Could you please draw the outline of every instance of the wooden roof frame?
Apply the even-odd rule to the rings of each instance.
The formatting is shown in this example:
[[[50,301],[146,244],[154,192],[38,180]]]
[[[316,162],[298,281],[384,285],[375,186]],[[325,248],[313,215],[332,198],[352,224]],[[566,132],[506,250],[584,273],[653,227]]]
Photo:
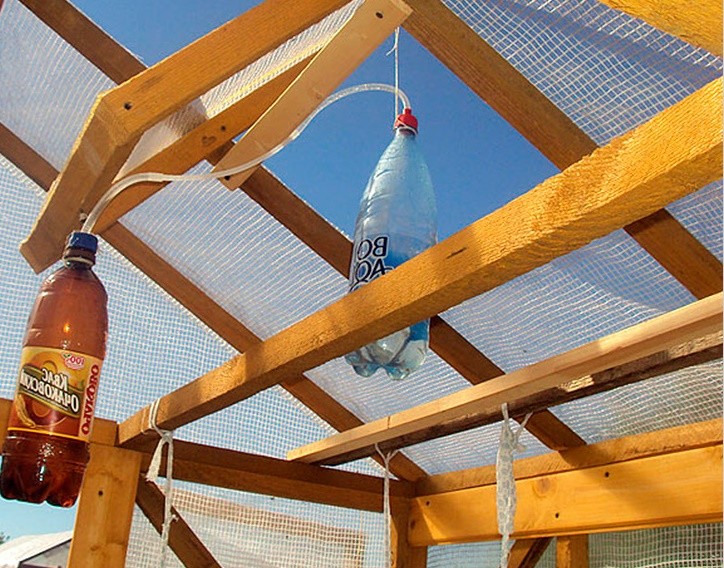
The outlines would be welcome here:
[[[142,73],[98,102],[92,119],[86,126],[84,136],[93,149],[99,151],[106,160],[104,169],[94,170],[82,156],[83,138],[76,146],[76,151],[61,174],[31,235],[21,249],[36,270],[57,258],[68,230],[76,227],[79,213],[87,210],[108,185],[142,132],[155,121],[188,103],[221,77],[232,73],[291,35],[339,7],[346,2],[295,0],[291,2],[270,0],[223,27],[224,32],[213,32],[171,58],[172,63],[157,66]],[[595,229],[602,234],[623,227],[699,299],[721,291],[721,264],[677,222],[663,208],[666,204],[721,176],[721,116],[713,108],[718,108],[721,97],[721,80],[696,93],[696,103],[691,103],[673,119],[672,112],[654,119],[657,135],[683,125],[691,127],[691,113],[698,122],[702,113],[709,117],[705,120],[706,134],[691,154],[684,148],[667,153],[664,167],[653,177],[639,176],[633,169],[633,161],[652,155],[660,156],[663,149],[655,145],[652,134],[635,134],[635,143],[643,148],[642,153],[628,154],[617,140],[597,153],[599,160],[611,159],[625,170],[624,179],[614,180],[608,188],[612,193],[604,197],[609,203],[596,211],[590,211],[581,216],[591,222],[591,217],[616,207],[615,199],[629,199],[633,194],[640,208],[629,215],[616,210],[615,220],[608,219]],[[595,145],[544,97],[453,14],[437,0],[407,0],[413,11],[404,25],[414,36],[544,153],[560,168],[577,165],[568,175],[570,179],[588,167],[595,169],[595,155],[582,165],[576,162],[595,149]],[[261,343],[238,322],[207,297],[197,297],[192,293],[194,288],[183,276],[176,282],[151,265],[159,259],[116,220],[136,202],[120,203],[118,209],[105,216],[103,236],[196,314],[240,350],[247,352],[243,357],[247,357]],[[75,36],[78,49],[116,81],[127,79],[142,71],[143,66],[128,59],[129,54],[123,55],[106,36],[61,0],[42,2],[35,0],[21,0],[39,16],[64,37]],[[341,248],[330,243],[339,243],[339,237],[330,236],[330,231],[321,218],[314,219],[315,227],[322,227],[325,237],[320,238],[291,217],[286,219],[269,199],[269,194],[280,196],[285,205],[291,203],[307,220],[315,215],[295,201],[293,195],[265,170],[260,168],[242,187],[304,241],[323,252],[322,256],[344,274],[348,265],[349,243],[345,242]],[[341,353],[349,349],[346,344],[357,346],[367,342],[367,335],[381,334],[381,330],[408,320],[413,321],[420,314],[433,315],[445,304],[453,305],[468,294],[472,295],[490,285],[486,275],[473,275],[471,270],[462,284],[451,282],[432,291],[440,300],[420,306],[415,304],[414,293],[397,306],[383,306],[384,310],[395,307],[398,313],[391,317],[377,309],[370,318],[368,330],[345,330],[346,338],[341,344],[328,337],[328,343]],[[622,5],[617,2],[605,0],[609,4],[640,17],[665,30],[715,51],[721,37],[721,18],[708,17],[689,19],[680,13],[680,7],[652,14],[648,0],[631,0]],[[448,353],[456,369],[473,383],[488,380],[503,373],[440,319],[433,322],[433,345]],[[476,246],[474,235],[476,223],[468,232],[468,236],[459,242],[438,245],[426,258],[416,263],[413,269],[396,271],[362,297],[353,295],[332,311],[343,310],[350,305],[373,300],[374,296],[407,280],[419,270],[428,271],[432,262],[453,259],[469,247]],[[219,35],[238,26],[259,25],[281,15],[284,26],[276,25],[267,35],[263,34],[249,51],[233,55],[224,49],[218,66],[201,71],[192,64],[201,64],[206,49],[219,48]],[[283,385],[340,430],[346,430],[362,423],[307,379],[299,372],[294,379],[285,379]],[[55,176],[52,168],[5,128],[0,131],[1,150],[33,179],[46,188]],[[248,100],[233,111],[238,129],[245,130],[278,95],[299,70],[297,69],[249,97],[255,97],[253,104]],[[230,146],[230,137],[219,136],[211,149],[200,144],[202,130],[197,129],[183,138],[187,154],[174,167],[183,172],[204,157],[216,162]],[[100,420],[100,437],[106,436],[104,446],[111,447],[109,460],[116,460],[129,479],[134,480],[141,469],[142,458],[127,459],[116,456],[115,452],[128,452],[134,456],[146,449],[143,444],[131,444],[132,450],[116,448],[115,425],[104,425]],[[402,563],[403,557],[412,567],[424,566],[421,548],[429,543],[416,538],[412,530],[397,532],[397,557]],[[541,436],[551,435],[549,446],[559,443],[561,449],[579,447],[583,441],[563,425],[554,422],[551,429],[550,414],[541,413]],[[533,532],[534,540],[520,540],[513,558],[520,558],[520,566],[532,566],[533,559],[547,543],[546,531]],[[104,522],[98,521],[99,530],[90,535],[87,540],[74,545],[76,557],[99,543],[104,543],[103,550],[109,550],[110,542],[120,542],[112,533],[106,534]],[[171,99],[164,97],[164,108],[158,108],[144,94],[147,84],[155,81],[176,93]],[[119,430],[120,442],[135,440],[143,430],[136,416],[121,424]],[[399,474],[403,479],[423,481],[428,478],[408,460],[398,460]],[[396,517],[412,522],[414,503],[409,500],[409,492],[395,502]],[[57,213],[58,203],[74,203],[76,208],[54,225],[47,220]],[[180,90],[175,88],[187,70],[182,67],[190,64],[194,73],[194,85]],[[96,497],[91,504],[79,506],[79,516],[92,509],[108,510],[108,503],[100,503]],[[98,566],[117,566],[119,556],[118,552],[98,560]],[[162,425],[173,425],[167,399],[160,414]],[[224,121],[232,115],[227,115],[219,122],[201,125],[209,132],[219,133]],[[662,183],[666,187],[650,200],[643,197],[643,192]],[[721,6],[710,0],[699,5],[707,15],[709,9],[721,11]],[[128,114],[131,118],[119,125],[116,119],[121,108],[125,111],[143,111]],[[102,482],[108,475],[100,471],[89,476],[89,484]],[[86,195],[72,191],[71,182],[77,187],[87,184],[89,191]],[[161,167],[168,165],[169,157],[163,158],[159,155],[152,158]],[[577,236],[579,245],[594,237],[595,232]],[[91,43],[79,41],[91,29],[95,40]],[[549,188],[557,183],[567,184],[565,171],[558,182],[547,181]],[[113,498],[114,505],[128,501],[128,495]],[[562,254],[565,248],[576,243],[568,243],[556,248],[555,255]],[[159,186],[148,186],[144,197],[158,190]],[[458,291],[455,286],[470,286],[474,282],[473,290]],[[221,373],[239,364],[236,358]],[[303,326],[295,326],[295,333],[306,333]],[[195,82],[199,73],[203,73],[206,80]],[[269,368],[270,361],[260,361],[263,367]],[[272,338],[264,344],[266,349],[273,344]],[[96,494],[84,487],[84,495]],[[329,313],[319,315],[319,320],[324,320]],[[635,523],[627,521],[626,527],[634,527]],[[257,385],[247,394],[252,394],[261,385]],[[691,514],[682,522],[692,522]],[[465,362],[466,357],[473,361],[473,366]],[[513,277],[515,269],[503,278]],[[272,363],[272,374],[279,368]],[[191,412],[199,412],[199,407],[192,407]],[[322,400],[321,405],[313,400],[318,397]],[[717,441],[721,452],[721,435]],[[214,449],[204,449],[203,453],[207,454]],[[112,429],[114,433],[112,442],[109,433]],[[573,534],[570,526],[565,534]],[[239,378],[231,376],[232,384]],[[182,160],[195,161],[188,165]],[[568,546],[572,543],[581,541],[566,541]],[[535,259],[544,263],[546,258]],[[516,267],[524,272],[526,267]],[[528,120],[533,115],[537,120]],[[87,558],[83,565],[88,567]],[[65,14],[65,20],[58,14]]]

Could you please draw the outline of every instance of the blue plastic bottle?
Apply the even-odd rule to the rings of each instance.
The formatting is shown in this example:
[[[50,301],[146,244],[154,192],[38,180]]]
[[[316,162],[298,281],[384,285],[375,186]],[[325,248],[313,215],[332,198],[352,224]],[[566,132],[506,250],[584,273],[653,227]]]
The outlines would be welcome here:
[[[408,108],[395,121],[395,136],[381,157],[369,181],[362,197],[355,227],[353,255],[351,264],[349,288],[350,292],[382,275],[436,243],[437,239],[437,216],[433,187],[427,166],[417,146],[417,121]],[[426,356],[429,340],[429,320],[425,320],[365,346],[344,357],[359,375],[367,377],[382,367],[392,379],[402,379],[421,366]]]

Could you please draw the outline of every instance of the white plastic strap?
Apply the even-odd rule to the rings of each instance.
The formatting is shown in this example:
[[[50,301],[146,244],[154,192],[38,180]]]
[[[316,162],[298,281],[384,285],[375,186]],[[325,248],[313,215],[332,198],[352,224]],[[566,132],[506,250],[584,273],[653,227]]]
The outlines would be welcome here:
[[[516,490],[513,472],[513,453],[525,451],[525,447],[519,443],[519,439],[531,414],[527,415],[516,432],[512,430],[508,413],[507,403],[503,403],[502,408],[503,419],[496,465],[496,487],[498,530],[502,536],[501,547],[500,568],[507,568],[510,549],[510,535],[513,531],[514,518],[516,507]]]
[[[394,88],[395,92],[394,111],[394,115],[393,120],[395,120],[399,114],[399,41],[400,29],[398,26],[395,31],[394,40],[394,44],[391,50],[386,55],[388,56],[394,52]]]
[[[382,459],[384,463],[385,469],[383,491],[383,503],[384,527],[384,553],[386,561],[384,566],[391,568],[392,564],[391,547],[391,531],[392,525],[390,499],[390,469],[389,464],[391,460],[398,452],[398,450],[385,454],[382,453],[377,444],[375,444],[375,449]]]
[[[150,407],[148,426],[159,434],[160,439],[153,455],[146,477],[147,481],[156,483],[159,475],[163,451],[163,447],[167,446],[167,456],[165,477],[164,502],[164,518],[161,536],[161,548],[159,554],[159,568],[165,567],[170,527],[175,517],[172,513],[173,449],[173,431],[162,430],[156,424],[159,402],[158,398]]]

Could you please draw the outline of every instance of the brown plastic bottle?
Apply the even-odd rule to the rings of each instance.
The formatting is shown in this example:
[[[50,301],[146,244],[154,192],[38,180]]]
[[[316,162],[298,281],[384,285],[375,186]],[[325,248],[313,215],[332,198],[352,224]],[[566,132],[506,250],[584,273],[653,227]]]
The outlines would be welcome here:
[[[2,468],[0,472],[0,493],[5,498],[37,503],[45,501],[56,506],[71,507],[76,501],[89,457],[88,442],[91,430],[101,364],[105,354],[107,331],[107,294],[101,282],[92,270],[97,249],[97,238],[89,233],[75,232],[70,235],[63,256],[63,266],[48,277],[42,284],[29,318],[24,341],[16,393],[8,424],[8,432],[2,452]]]

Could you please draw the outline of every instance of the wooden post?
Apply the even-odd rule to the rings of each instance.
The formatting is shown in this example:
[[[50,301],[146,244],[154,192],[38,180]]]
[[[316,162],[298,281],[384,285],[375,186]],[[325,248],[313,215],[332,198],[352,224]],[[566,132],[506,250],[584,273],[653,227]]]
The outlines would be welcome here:
[[[588,568],[589,564],[588,551],[588,535],[563,536],[557,537],[556,568]]]
[[[141,463],[141,454],[131,451],[104,445],[91,444],[91,459],[87,469],[81,490],[68,564],[68,568],[124,568],[136,494],[136,489]]]
[[[408,529],[409,523],[410,503],[409,499],[392,499],[391,504],[391,527],[390,544],[392,559],[391,567],[396,568],[427,568],[427,547],[412,547],[408,540]]]

